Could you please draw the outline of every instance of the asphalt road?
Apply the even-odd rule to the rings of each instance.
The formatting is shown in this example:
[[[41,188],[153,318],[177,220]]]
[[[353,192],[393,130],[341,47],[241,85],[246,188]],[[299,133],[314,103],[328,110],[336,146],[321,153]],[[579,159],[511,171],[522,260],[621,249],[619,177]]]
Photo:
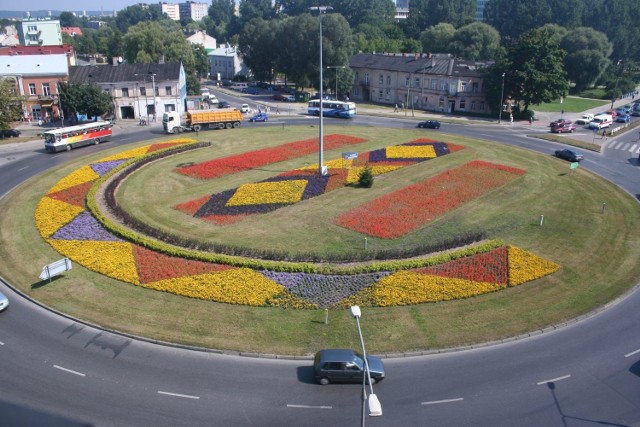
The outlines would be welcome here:
[[[19,407],[1,408],[0,425],[54,425],[25,423],[23,408],[35,408],[46,413],[62,415],[97,426],[283,426],[350,426],[360,424],[361,406],[360,385],[319,386],[312,380],[311,361],[245,357],[161,345],[104,331],[54,313],[16,294],[4,284],[0,286],[13,303],[0,317],[0,399]],[[384,412],[383,417],[366,417],[369,426],[640,426],[640,301],[640,292],[634,292],[597,313],[556,328],[492,345],[434,355],[386,359],[387,379],[374,386]],[[98,150],[146,138],[158,129],[152,127],[116,136],[112,142],[56,155],[46,154],[36,145],[13,151],[0,147],[0,194],[5,194],[17,183],[90,150]],[[605,147],[603,154],[587,153],[582,165],[623,186],[631,195],[639,193],[640,168],[613,147]],[[462,135],[471,135],[549,154],[559,145],[529,138],[515,127],[450,125],[440,130]],[[352,125],[414,127],[416,122],[399,118],[391,120],[360,115]],[[311,120],[297,115],[260,125],[290,125]],[[11,415],[21,416],[19,423],[11,423]]]

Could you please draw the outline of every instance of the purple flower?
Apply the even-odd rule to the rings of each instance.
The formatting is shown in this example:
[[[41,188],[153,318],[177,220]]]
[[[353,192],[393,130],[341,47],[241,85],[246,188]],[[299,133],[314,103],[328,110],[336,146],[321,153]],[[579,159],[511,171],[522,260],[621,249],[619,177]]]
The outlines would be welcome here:
[[[96,163],[91,164],[90,167],[100,176],[104,175],[119,165],[128,160],[129,159],[123,159],[121,160],[117,160],[104,162]]]
[[[70,222],[58,230],[52,237],[52,239],[60,240],[109,241],[122,241],[122,240],[104,229],[100,223],[88,212],[84,211]]]

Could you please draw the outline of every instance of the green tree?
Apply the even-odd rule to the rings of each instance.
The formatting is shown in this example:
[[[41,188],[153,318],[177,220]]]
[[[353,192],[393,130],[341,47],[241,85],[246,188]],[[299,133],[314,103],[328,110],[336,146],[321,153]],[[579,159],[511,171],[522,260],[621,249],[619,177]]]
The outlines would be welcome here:
[[[409,9],[409,14],[403,25],[404,25],[407,36],[411,38],[419,39],[421,32],[430,27],[443,22],[449,23],[458,28],[463,25],[473,22],[475,20],[476,0],[412,0]]]
[[[367,24],[377,26],[383,26],[394,22],[395,16],[395,4],[390,0],[334,0],[327,3],[333,8],[333,12],[342,14],[351,27],[355,27],[362,24]]]
[[[249,67],[256,78],[261,81],[272,81],[274,77],[277,64],[277,56],[273,54],[278,48],[279,21],[274,20],[266,21],[261,18],[255,18],[247,23],[239,36],[239,41],[238,48],[243,58],[244,63]]]
[[[534,29],[523,34],[509,50],[507,56],[508,60],[506,72],[509,77],[505,86],[509,93],[524,104],[525,112],[531,104],[536,105],[553,101],[567,95],[569,86],[563,64],[563,59],[566,53],[558,44],[549,30]]]
[[[62,12],[58,17],[59,22],[61,27],[83,27],[83,21],[81,18],[77,17],[71,12]]]
[[[146,5],[138,4],[136,5],[129,6],[124,9],[119,11],[115,19],[115,25],[122,33],[126,33],[130,27],[146,21],[157,21],[162,20],[169,21],[162,12],[160,5],[156,4]]]
[[[17,84],[15,80],[7,78],[0,78],[0,129],[9,129],[12,122],[18,120],[21,116],[22,101],[16,91]]]
[[[96,117],[112,111],[113,103],[111,95],[106,92],[96,84],[69,84],[65,82],[59,82],[58,87],[60,91],[60,101],[64,109],[64,117],[75,117],[77,122],[77,113],[85,114],[90,117],[98,118]]]
[[[562,38],[560,45],[561,48],[568,52],[564,59],[564,63],[568,78],[574,82],[576,91],[580,91],[594,84],[610,64],[609,57],[613,50],[613,46],[608,40],[605,34],[597,31],[591,28],[583,27],[579,27]]]
[[[450,52],[452,43],[456,32],[455,28],[452,24],[443,22],[429,27],[420,34],[420,39],[422,46],[422,52],[441,53]]]
[[[465,59],[478,60],[490,60],[502,55],[502,50],[500,44],[500,35],[494,28],[487,24],[480,22],[473,22],[473,23],[463,26],[456,31],[451,44],[452,52]]]
[[[271,0],[240,0],[239,7],[241,26],[242,27],[254,18],[261,18],[265,20],[269,20],[275,17],[275,10],[271,3]]]
[[[585,9],[585,13],[584,24],[606,34],[609,40],[613,45],[612,58],[624,58],[625,62],[631,60],[636,61],[640,61],[640,32],[637,31],[637,23],[640,22],[640,2],[636,1],[616,0],[584,0],[589,4]]]

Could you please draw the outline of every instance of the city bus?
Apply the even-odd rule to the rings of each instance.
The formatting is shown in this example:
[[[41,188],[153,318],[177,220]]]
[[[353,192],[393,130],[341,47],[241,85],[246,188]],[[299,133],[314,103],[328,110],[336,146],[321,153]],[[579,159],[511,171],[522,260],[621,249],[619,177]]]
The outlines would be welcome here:
[[[68,151],[74,148],[94,144],[96,145],[102,142],[108,141],[112,135],[112,123],[107,121],[98,121],[90,123],[50,130],[43,133],[45,150],[49,152]]]
[[[347,101],[327,100],[322,100],[322,112],[323,116],[328,117],[349,118],[353,118],[356,114],[356,106],[354,102]],[[308,106],[308,114],[319,116],[320,112],[320,100],[314,99],[309,101]]]

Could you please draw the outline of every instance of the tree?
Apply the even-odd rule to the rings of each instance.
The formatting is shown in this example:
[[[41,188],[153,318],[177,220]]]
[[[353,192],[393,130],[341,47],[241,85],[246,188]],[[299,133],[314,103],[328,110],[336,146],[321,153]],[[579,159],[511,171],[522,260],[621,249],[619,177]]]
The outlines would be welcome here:
[[[579,27],[562,38],[560,45],[561,48],[568,52],[564,59],[564,63],[568,78],[575,83],[575,90],[579,92],[585,88],[594,84],[596,80],[600,77],[610,63],[609,58],[613,50],[613,46],[608,40],[605,34],[597,31],[591,28],[583,27]]]
[[[452,24],[443,22],[429,27],[420,34],[420,39],[422,46],[423,52],[439,53],[450,52],[450,48],[456,32],[455,28]]]
[[[591,0],[585,10],[585,15],[584,24],[606,34],[609,40],[613,45],[613,52],[612,56],[615,58],[624,58],[625,61],[630,60],[638,61],[640,58],[640,33],[636,31],[637,23],[640,22],[640,2],[635,1],[617,0],[601,0],[597,1]]]
[[[73,13],[69,12],[61,12],[58,18],[61,27],[78,27],[82,26],[83,22],[81,18],[76,17]]]
[[[567,95],[569,86],[563,64],[563,59],[566,53],[558,45],[549,30],[534,29],[523,34],[514,45],[509,49],[506,73],[509,76],[506,94],[512,94],[516,100],[522,101],[525,112],[530,105],[536,105],[556,100],[560,97]]]
[[[500,46],[500,35],[494,28],[487,24],[480,22],[474,22],[460,28],[456,31],[451,44],[451,48],[454,53],[463,58],[473,60],[489,60],[501,56],[503,52]]]
[[[451,23],[456,28],[475,21],[476,0],[412,0],[409,10],[409,14],[404,24],[406,36],[418,39],[421,32],[425,29],[443,22]]]
[[[275,20],[266,21],[261,18],[255,18],[247,23],[240,34],[238,48],[243,58],[244,63],[251,69],[257,80],[264,81],[272,81],[274,77],[277,63],[277,55],[272,54],[278,47],[278,28],[279,22]]]
[[[18,120],[21,116],[22,101],[16,93],[17,82],[15,80],[8,78],[0,78],[0,130],[9,129],[12,122]]]
[[[113,107],[113,103],[111,95],[94,83],[90,84],[69,84],[66,82],[59,82],[58,85],[60,92],[60,101],[64,109],[64,117],[76,117],[76,113],[83,113],[95,119],[99,116],[111,111]]]
[[[334,0],[327,3],[334,8],[332,12],[342,14],[352,28],[362,24],[367,24],[377,26],[383,26],[394,22],[395,16],[395,4],[390,0]]]
[[[265,20],[269,20],[275,17],[275,10],[272,5],[270,0],[240,0],[239,7],[241,26],[242,27],[254,18],[261,18]]]
[[[127,7],[119,12],[118,13],[115,20],[115,24],[122,33],[127,33],[129,27],[134,26],[142,22],[149,21],[153,21],[168,20],[163,13],[159,4],[146,5],[138,4]]]

